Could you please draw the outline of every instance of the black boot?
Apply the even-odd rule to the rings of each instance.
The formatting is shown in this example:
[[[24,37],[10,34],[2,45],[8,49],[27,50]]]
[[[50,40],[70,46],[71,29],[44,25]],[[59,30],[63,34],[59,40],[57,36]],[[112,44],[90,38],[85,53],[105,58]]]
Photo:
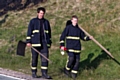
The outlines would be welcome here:
[[[38,78],[37,74],[35,73],[37,72],[32,72],[32,77],[34,78]]]
[[[47,74],[47,70],[43,70],[42,68],[42,78],[47,79],[52,79],[52,77],[48,75]]]
[[[67,71],[65,67],[64,70],[65,76],[66,74],[69,78],[70,74],[70,71],[68,69]]]
[[[52,79],[53,78],[45,73],[42,73],[42,78],[48,79]]]
[[[72,76],[73,80],[75,80],[77,76],[77,74],[73,73],[71,73],[71,78]]]

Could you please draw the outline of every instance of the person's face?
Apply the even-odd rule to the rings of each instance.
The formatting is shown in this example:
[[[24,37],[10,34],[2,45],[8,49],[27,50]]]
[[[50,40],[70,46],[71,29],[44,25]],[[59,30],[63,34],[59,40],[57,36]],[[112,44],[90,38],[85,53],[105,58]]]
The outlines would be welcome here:
[[[37,14],[39,19],[42,19],[44,17],[44,13],[41,9],[38,14],[37,12]]]
[[[78,19],[76,18],[72,18],[71,22],[72,20],[72,25],[75,26],[77,25],[78,21]]]

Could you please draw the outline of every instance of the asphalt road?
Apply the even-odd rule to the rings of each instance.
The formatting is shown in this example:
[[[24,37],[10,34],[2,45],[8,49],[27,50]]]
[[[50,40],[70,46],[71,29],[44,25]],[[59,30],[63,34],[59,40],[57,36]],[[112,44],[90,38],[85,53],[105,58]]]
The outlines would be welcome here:
[[[2,74],[0,74],[0,80],[22,80],[19,78],[17,78],[10,76]]]

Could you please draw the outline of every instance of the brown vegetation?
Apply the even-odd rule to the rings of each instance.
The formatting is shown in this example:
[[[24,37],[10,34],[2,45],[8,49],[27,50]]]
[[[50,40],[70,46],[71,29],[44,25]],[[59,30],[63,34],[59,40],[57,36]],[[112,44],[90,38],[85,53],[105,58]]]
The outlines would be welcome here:
[[[15,10],[20,10],[25,8],[29,6],[29,7],[37,4],[41,2],[45,2],[48,0],[0,0],[0,16],[1,16],[8,12],[8,11]]]

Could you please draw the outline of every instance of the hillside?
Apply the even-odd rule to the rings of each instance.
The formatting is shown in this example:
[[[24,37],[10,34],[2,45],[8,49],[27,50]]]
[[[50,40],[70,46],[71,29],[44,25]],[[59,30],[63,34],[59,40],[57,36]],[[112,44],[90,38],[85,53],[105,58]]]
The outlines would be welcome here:
[[[107,56],[105,52],[100,49],[93,41],[90,41],[86,42],[82,41],[82,49],[80,65],[78,80],[118,80],[120,79],[119,72],[120,74],[119,68],[120,54],[120,34],[120,8],[120,1],[118,0],[69,0],[71,1],[65,0],[46,0],[46,2],[42,3],[29,7],[24,8],[19,10],[11,10],[6,13],[5,14],[0,16],[0,63],[0,67],[14,70],[22,72],[27,74],[31,74],[30,67],[30,60],[31,56],[29,48],[26,48],[26,53],[25,57],[21,57],[16,55],[16,47],[19,40],[21,40],[25,41],[26,39],[26,33],[28,24],[30,19],[36,17],[36,9],[41,6],[45,7],[47,11],[45,16],[50,22],[51,27],[52,31],[52,41],[53,43],[50,50],[50,59],[53,63],[49,65],[49,74],[54,77],[52,78],[55,80],[71,80],[70,78],[66,78],[61,70],[64,66],[66,63],[66,59],[67,55],[62,56],[60,53],[59,48],[59,38],[65,26],[66,21],[70,19],[72,15],[76,14],[79,18],[79,25],[82,27],[89,33],[99,42],[107,49],[110,51],[117,61],[115,61]],[[38,72],[39,76],[42,73]],[[29,6],[32,4],[28,5]]]

